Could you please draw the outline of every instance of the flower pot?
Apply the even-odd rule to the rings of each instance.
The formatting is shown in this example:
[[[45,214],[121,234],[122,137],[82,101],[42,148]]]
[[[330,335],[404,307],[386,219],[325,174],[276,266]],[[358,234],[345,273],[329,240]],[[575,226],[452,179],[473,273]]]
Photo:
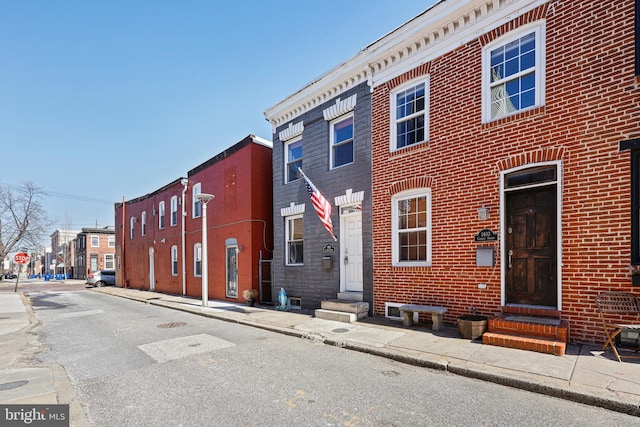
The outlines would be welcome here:
[[[247,306],[252,307],[255,305],[255,300],[252,298],[250,298],[246,300],[246,302]]]
[[[473,340],[479,337],[486,331],[488,320],[487,316],[477,315],[465,315],[458,317],[457,322],[459,331],[462,338],[469,339]]]

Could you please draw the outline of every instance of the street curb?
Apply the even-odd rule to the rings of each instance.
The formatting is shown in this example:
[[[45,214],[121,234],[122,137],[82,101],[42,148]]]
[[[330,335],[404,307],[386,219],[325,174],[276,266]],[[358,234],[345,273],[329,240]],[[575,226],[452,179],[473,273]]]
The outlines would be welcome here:
[[[240,324],[303,339],[307,339],[324,344],[385,358],[406,364],[445,372],[464,377],[476,379],[535,393],[545,395],[626,414],[640,417],[640,405],[584,392],[578,392],[562,387],[541,384],[506,375],[458,366],[448,361],[433,361],[420,356],[407,354],[397,350],[357,344],[342,340],[327,338],[317,334],[313,334],[291,328],[233,318],[213,312],[202,312],[197,310],[192,306],[183,306],[178,303],[167,301],[162,301],[161,297],[147,298],[138,298],[131,296],[106,292],[100,293],[181,311],[231,323]]]

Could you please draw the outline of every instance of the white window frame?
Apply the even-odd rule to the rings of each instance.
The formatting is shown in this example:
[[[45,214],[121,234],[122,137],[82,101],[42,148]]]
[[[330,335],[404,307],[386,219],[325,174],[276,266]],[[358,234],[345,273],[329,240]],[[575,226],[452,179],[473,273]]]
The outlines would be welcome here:
[[[390,152],[396,151],[419,145],[429,141],[429,129],[430,107],[430,78],[428,75],[410,81],[395,88],[390,94],[390,134],[391,138],[390,143]],[[399,93],[418,86],[424,84],[425,97],[424,106],[424,110],[412,114],[404,117],[399,121],[396,116],[397,102],[397,96]],[[424,139],[402,147],[398,147],[397,123],[419,116],[424,113]]]
[[[165,227],[165,213],[166,215],[165,203],[164,201],[160,201],[158,205],[158,228],[160,229],[164,229]]]
[[[302,177],[299,173],[294,179],[289,179],[289,175],[288,173],[289,169],[289,165],[292,163],[301,162],[300,168],[302,164],[304,157],[304,145],[301,137],[297,137],[285,142],[284,148],[284,173],[285,183],[287,183],[299,180]],[[302,153],[299,159],[295,159],[295,161],[289,161],[289,150],[290,146],[299,142],[302,146]]]
[[[115,243],[116,241],[115,236],[111,235],[109,235],[108,238],[108,247],[115,247]]]
[[[500,119],[542,106],[545,102],[545,70],[546,60],[545,21],[539,21],[521,27],[497,39],[483,47],[482,54],[482,122],[486,123]],[[535,35],[535,60],[536,64],[534,68],[535,78],[535,98],[534,105],[492,118],[491,113],[492,103],[491,86],[491,52],[514,41],[524,37],[533,32]],[[508,80],[513,80],[516,78],[530,73],[530,71],[525,71],[509,77]],[[496,85],[500,84],[508,79],[501,79]]]
[[[347,114],[335,119],[330,122],[330,150],[329,148],[330,156],[330,168],[334,169],[349,165],[355,163],[355,148],[354,144],[355,134],[355,118],[353,113]],[[348,120],[351,119],[352,135],[350,139],[346,139],[336,144],[335,137],[335,126]],[[351,162],[346,163],[341,165],[335,165],[335,152],[336,148],[337,148],[350,143],[351,144],[352,152],[352,157]]]
[[[172,276],[178,276],[178,246],[174,244],[171,248],[171,270]]]
[[[115,267],[115,255],[113,254],[105,254],[104,257],[104,263],[105,269],[114,269]]]
[[[398,193],[392,196],[391,200],[392,236],[392,265],[399,267],[419,267],[432,265],[432,209],[431,190],[428,188],[417,188]],[[426,261],[401,261],[399,247],[399,218],[397,206],[399,201],[426,196],[427,210],[427,222],[426,227],[414,228],[415,231],[426,230]]]
[[[91,246],[92,247],[100,247],[100,236],[98,235],[91,235],[91,240],[90,238]],[[94,245],[94,240],[95,238],[97,242]]]
[[[170,226],[175,226],[177,225],[178,213],[177,215],[178,209],[178,197],[176,196],[172,196],[170,200]]]
[[[197,218],[201,217],[202,213],[202,201],[199,200],[195,197],[199,194],[201,194],[201,183],[198,183],[193,186],[192,195],[192,218]]]
[[[304,225],[303,214],[299,215],[294,215],[285,217],[285,246],[284,250],[285,254],[285,266],[300,266],[304,265]],[[290,243],[295,240],[290,239],[289,233],[290,227],[290,222],[298,219],[301,221],[302,233],[302,239],[296,240],[295,241],[299,241],[302,243],[303,257],[303,261],[300,263],[291,262],[290,257]]]
[[[146,234],[146,211],[143,211],[141,215],[141,236],[145,236]]]
[[[194,262],[193,269],[193,273],[194,277],[201,277],[202,275],[202,247],[201,243],[195,243],[194,246],[194,253],[193,258]],[[197,269],[199,263],[200,269],[200,273],[197,272]]]

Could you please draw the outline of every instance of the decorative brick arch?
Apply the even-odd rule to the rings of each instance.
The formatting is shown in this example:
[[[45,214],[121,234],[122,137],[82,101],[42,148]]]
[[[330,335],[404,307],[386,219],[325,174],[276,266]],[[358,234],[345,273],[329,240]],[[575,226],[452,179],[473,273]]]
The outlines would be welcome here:
[[[504,24],[484,34],[479,37],[480,45],[483,47],[494,40],[511,31],[529,23],[546,18],[549,10],[549,2],[520,16],[515,19]]]
[[[405,73],[390,80],[383,85],[389,92],[395,88],[416,78],[429,74],[431,70],[431,61],[420,65],[417,67]]]
[[[424,176],[422,177],[416,177],[408,178],[404,180],[393,183],[390,185],[388,190],[390,195],[392,195],[408,190],[418,188],[431,188],[433,184],[433,178],[429,176]]]
[[[565,147],[555,147],[553,148],[542,148],[537,150],[519,153],[498,161],[497,164],[498,171],[504,171],[529,164],[532,164],[545,162],[562,160],[565,152]]]

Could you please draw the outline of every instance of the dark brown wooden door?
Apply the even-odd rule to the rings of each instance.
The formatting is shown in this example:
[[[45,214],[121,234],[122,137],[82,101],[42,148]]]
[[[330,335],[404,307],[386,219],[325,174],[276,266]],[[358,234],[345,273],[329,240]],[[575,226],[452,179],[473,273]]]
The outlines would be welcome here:
[[[557,307],[557,235],[556,212],[556,185],[506,193],[506,246],[505,250],[506,286],[506,303]]]

